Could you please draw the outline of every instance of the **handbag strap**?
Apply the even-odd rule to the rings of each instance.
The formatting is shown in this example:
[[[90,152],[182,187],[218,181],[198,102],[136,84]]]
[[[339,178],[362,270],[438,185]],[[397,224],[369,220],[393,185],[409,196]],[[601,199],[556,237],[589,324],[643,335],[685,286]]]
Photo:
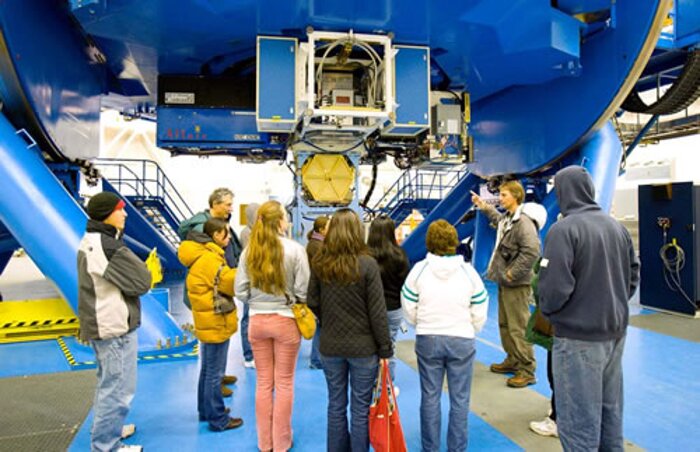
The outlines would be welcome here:
[[[287,301],[287,306],[290,307],[293,305],[298,304],[305,304],[301,302],[300,303],[296,297],[293,301],[289,294],[285,291],[284,295]]]
[[[218,288],[220,283],[220,279],[221,273],[225,265],[221,263],[221,265],[218,269],[216,274],[214,280],[213,292],[215,297],[217,296],[219,292]]]

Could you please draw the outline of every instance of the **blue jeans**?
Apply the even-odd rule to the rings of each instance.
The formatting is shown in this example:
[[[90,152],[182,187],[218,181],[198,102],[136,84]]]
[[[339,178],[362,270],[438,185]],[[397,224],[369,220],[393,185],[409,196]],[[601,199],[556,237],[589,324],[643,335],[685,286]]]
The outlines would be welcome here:
[[[403,314],[402,309],[399,309],[387,311],[387,316],[390,335],[392,343],[392,347],[395,355],[396,345],[396,339],[399,331],[403,322]],[[396,359],[393,355],[390,359],[389,364],[390,374],[393,382],[395,378],[395,359]]]
[[[221,343],[208,343],[200,342],[201,362],[198,389],[198,410],[200,420],[209,422],[209,425],[212,430],[223,430],[229,422],[229,417],[226,413],[221,390],[221,381],[224,375],[227,359],[229,344],[229,339]]]
[[[136,390],[137,368],[137,351],[138,343],[136,331],[134,330],[122,336],[101,340],[91,340],[91,344],[96,356],[97,366],[97,384],[93,407],[94,416],[91,434],[91,450],[95,452],[112,451],[117,449],[120,444],[122,426],[127,415]]]
[[[245,361],[252,361],[254,358],[252,348],[249,339],[248,335],[249,319],[249,305],[245,303],[243,305],[243,315],[241,319],[241,341],[243,354]]]
[[[321,355],[323,366],[328,388],[327,439],[327,452],[364,452],[369,450],[368,420],[373,388],[376,381],[378,366],[378,357],[374,355],[367,357],[354,358],[334,357]],[[348,380],[350,384],[350,431],[348,431],[347,409],[348,403]]]
[[[321,325],[317,322],[317,328],[314,336],[312,340],[312,345],[310,357],[310,367],[318,369],[323,369],[323,364],[321,358],[320,349],[319,351],[320,345]]]
[[[604,451],[622,451],[624,439],[622,430],[623,422],[623,383],[622,360],[625,338],[606,341],[593,342],[555,337],[553,345],[553,367],[557,414],[557,427],[563,449],[567,451],[599,450]]]
[[[475,353],[475,343],[474,339],[451,336],[433,335],[417,335],[415,345],[420,375],[421,397],[420,411],[421,423],[422,451],[440,451],[441,409],[441,399],[443,382],[446,373],[450,402],[447,442],[447,451],[467,451],[468,439],[468,418],[471,386]]]

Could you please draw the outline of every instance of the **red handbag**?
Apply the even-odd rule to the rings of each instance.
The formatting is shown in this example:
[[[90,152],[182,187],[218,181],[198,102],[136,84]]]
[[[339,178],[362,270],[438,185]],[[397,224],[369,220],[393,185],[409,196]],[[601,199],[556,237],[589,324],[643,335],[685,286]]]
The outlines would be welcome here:
[[[378,375],[373,394],[372,404],[370,405],[369,424],[369,434],[370,442],[376,452],[406,452],[407,449],[402,428],[400,421],[398,405],[396,401],[394,389],[389,370],[388,360],[382,359],[380,363]]]

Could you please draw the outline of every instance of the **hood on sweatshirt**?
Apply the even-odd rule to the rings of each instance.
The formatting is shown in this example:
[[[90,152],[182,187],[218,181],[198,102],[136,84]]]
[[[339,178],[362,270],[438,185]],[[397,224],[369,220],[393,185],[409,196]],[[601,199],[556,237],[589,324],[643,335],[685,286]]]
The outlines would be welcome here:
[[[580,166],[573,165],[565,168],[557,172],[555,176],[555,188],[560,210],[564,217],[575,212],[586,210],[599,210],[600,208],[595,200],[595,189],[592,178],[586,169]]]
[[[259,204],[255,203],[251,203],[246,206],[245,212],[246,218],[246,223],[249,228],[252,229],[254,225],[257,218],[257,212],[260,206]]]
[[[445,280],[451,277],[452,274],[460,268],[460,264],[464,262],[462,255],[438,256],[428,252],[427,256],[428,268],[438,279]]]

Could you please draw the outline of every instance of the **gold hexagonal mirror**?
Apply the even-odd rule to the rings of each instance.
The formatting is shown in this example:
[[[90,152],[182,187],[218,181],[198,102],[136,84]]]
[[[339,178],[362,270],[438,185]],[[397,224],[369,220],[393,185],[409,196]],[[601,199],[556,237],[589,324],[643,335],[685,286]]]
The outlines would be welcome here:
[[[306,160],[301,170],[303,187],[314,201],[325,203],[340,204],[348,204],[352,199],[352,192],[355,176],[355,170],[344,155],[334,154],[315,154]]]

